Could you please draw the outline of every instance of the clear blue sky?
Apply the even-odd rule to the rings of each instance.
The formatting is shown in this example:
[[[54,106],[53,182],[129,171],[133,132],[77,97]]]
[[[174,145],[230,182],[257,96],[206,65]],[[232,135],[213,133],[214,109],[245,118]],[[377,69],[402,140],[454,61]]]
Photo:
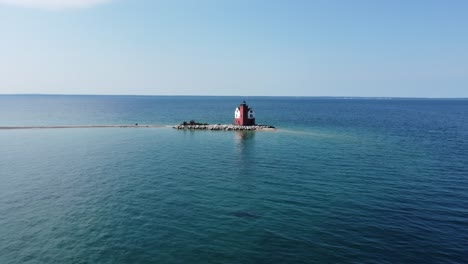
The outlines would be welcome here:
[[[204,95],[369,96],[426,97],[468,97],[468,1],[392,0],[315,1],[311,0],[114,0],[0,0],[0,93],[107,94]]]

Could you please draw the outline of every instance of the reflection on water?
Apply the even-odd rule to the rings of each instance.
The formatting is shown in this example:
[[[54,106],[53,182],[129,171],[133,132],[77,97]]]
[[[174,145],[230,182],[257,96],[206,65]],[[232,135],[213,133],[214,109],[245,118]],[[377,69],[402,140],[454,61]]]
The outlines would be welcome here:
[[[254,145],[255,132],[251,131],[235,131],[235,140],[237,148],[239,165],[238,165],[241,174],[247,173],[247,172],[251,167],[252,153],[252,149]]]
[[[239,130],[241,131],[236,131],[236,139],[240,141],[249,140],[254,138],[255,134],[255,132],[253,131],[246,131]]]
[[[255,136],[255,132],[251,131],[235,131],[235,137],[236,143],[240,151],[241,152],[245,151],[246,148],[250,145],[251,145]]]

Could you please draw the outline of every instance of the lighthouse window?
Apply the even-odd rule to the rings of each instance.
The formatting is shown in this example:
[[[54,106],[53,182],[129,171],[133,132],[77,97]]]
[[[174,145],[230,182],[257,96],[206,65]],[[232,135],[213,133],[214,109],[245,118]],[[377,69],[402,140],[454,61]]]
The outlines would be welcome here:
[[[254,118],[254,114],[253,110],[249,109],[248,116],[249,119],[253,119]]]
[[[239,108],[236,108],[235,113],[235,118],[240,118],[241,114]]]

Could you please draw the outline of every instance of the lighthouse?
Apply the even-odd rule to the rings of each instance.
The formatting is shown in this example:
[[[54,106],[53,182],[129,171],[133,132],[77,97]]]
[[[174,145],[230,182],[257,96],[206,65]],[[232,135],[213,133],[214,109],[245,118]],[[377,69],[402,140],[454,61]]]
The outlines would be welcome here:
[[[245,101],[243,101],[243,103],[238,106],[235,111],[235,115],[234,124],[236,125],[247,126],[251,126],[255,125],[255,114],[252,108],[251,108],[247,105]]]

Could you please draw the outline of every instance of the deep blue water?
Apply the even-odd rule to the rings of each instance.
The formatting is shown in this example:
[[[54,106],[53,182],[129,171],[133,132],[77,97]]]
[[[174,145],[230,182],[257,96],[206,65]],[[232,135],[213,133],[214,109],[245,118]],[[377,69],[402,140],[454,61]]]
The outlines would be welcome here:
[[[231,123],[235,107],[244,99],[256,110],[257,122],[278,126],[275,132],[179,131],[170,128],[108,128],[0,130],[0,263],[468,263],[468,100],[295,98],[253,97],[51,96],[0,96],[0,126],[138,124],[169,125],[192,119],[210,123]]]

